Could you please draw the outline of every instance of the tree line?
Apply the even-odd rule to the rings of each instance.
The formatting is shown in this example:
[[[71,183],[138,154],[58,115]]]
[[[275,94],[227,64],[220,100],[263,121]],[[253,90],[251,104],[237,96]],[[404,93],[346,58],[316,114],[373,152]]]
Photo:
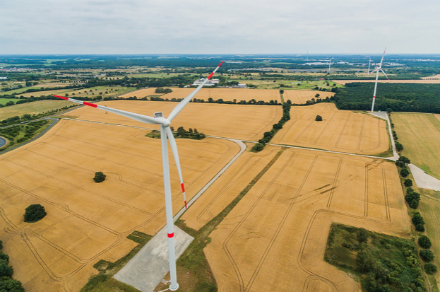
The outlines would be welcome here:
[[[415,112],[440,113],[440,84],[428,84],[390,83],[380,83],[378,86],[375,106],[375,110],[387,111]],[[334,97],[336,105],[339,109],[352,110],[370,110],[373,96],[374,83],[348,83],[345,88],[338,88]]]

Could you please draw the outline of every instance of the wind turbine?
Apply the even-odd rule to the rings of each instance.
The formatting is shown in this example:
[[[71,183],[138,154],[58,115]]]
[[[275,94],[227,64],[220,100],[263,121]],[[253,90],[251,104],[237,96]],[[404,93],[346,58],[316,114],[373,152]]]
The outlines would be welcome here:
[[[367,75],[371,74],[370,73],[370,66],[372,61],[370,56],[368,56],[369,60],[368,68]]]
[[[372,105],[371,112],[372,114],[374,110],[375,99],[376,97],[377,83],[378,83],[379,71],[381,71],[385,76],[388,80],[389,80],[388,76],[385,73],[382,68],[382,65],[386,49],[387,48],[385,48],[380,64],[377,66],[375,68],[371,73],[377,72],[376,73],[376,78],[374,90]]]
[[[173,134],[170,128],[171,121],[176,117],[205,84],[212,77],[222,64],[222,61],[213,72],[190,94],[186,97],[173,109],[168,118],[164,118],[162,112],[156,112],[153,117],[111,108],[96,104],[56,95],[54,95],[55,97],[114,113],[143,123],[160,125],[161,140],[163,167],[164,189],[165,194],[166,214],[168,241],[169,262],[170,270],[170,281],[171,283],[169,289],[172,291],[176,291],[179,286],[177,282],[176,271],[176,264],[174,238],[174,228],[172,206],[170,179],[169,163],[168,158],[168,150],[167,137],[175,160],[178,173],[184,198],[185,208],[187,208],[185,192],[177,147]]]
[[[334,58],[331,58],[329,61],[329,67],[328,74],[330,74],[331,70],[331,66],[332,62],[330,61]]]

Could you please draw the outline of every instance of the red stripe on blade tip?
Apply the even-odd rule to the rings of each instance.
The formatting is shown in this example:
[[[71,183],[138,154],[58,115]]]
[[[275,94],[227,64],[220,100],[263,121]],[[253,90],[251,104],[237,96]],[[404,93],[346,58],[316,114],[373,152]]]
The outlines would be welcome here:
[[[169,234],[168,232],[168,238],[173,238],[174,237],[174,233]]]
[[[68,98],[66,97],[55,95],[53,96],[59,98],[66,100],[68,100]]]
[[[212,72],[208,77],[207,79],[211,79],[211,78],[214,74],[214,72]]]
[[[92,103],[87,102],[83,102],[84,105],[90,106],[96,108],[97,108],[97,105]]]
[[[182,182],[181,184],[182,192],[185,192],[184,184]]]
[[[187,201],[184,201],[185,205],[186,210],[187,208]]]
[[[225,61],[222,61],[219,65],[218,67],[220,67],[223,63]]]

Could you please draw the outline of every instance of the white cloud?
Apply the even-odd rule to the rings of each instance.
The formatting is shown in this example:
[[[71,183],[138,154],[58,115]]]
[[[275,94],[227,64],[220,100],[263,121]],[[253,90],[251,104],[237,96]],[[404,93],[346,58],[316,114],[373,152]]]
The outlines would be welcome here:
[[[0,0],[0,54],[78,54],[85,53],[104,54],[207,53],[305,53],[375,53],[387,46],[390,53],[437,53],[440,44],[439,19],[436,14],[440,9],[440,2],[433,0],[408,0],[396,1],[368,0],[360,1],[346,0],[328,1],[320,0],[298,1],[275,0],[269,1],[255,0],[251,1],[235,0],[212,1],[134,0],[115,1],[111,0],[62,0],[18,0],[10,1]]]

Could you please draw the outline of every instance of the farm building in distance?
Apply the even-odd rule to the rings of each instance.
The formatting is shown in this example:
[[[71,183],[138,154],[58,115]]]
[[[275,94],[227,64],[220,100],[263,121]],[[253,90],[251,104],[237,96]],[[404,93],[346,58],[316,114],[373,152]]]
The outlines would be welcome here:
[[[208,80],[205,85],[206,86],[214,86],[214,85],[219,83],[219,79],[211,79],[213,80]],[[195,80],[192,85],[198,85],[202,84],[205,80],[204,78],[200,78],[202,79]]]

